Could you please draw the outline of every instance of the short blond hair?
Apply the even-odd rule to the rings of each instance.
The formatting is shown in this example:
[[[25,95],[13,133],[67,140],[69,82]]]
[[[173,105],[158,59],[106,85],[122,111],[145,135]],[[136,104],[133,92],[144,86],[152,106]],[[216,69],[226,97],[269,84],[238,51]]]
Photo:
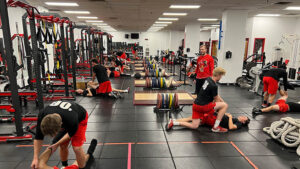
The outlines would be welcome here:
[[[220,67],[216,67],[213,71],[213,76],[220,76],[218,75],[222,76],[226,74],[226,70]]]
[[[55,136],[61,128],[62,120],[60,116],[58,115],[53,114],[49,114],[47,115],[42,119],[41,123],[40,128],[43,134],[43,135],[47,136],[45,135]]]

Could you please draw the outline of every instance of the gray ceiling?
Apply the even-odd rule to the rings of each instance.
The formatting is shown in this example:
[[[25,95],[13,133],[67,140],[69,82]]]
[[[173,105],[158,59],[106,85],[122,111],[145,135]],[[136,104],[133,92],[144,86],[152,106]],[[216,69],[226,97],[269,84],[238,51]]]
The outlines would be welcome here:
[[[58,7],[48,6],[43,3],[47,1],[56,2],[62,2],[57,0],[27,0],[30,4],[42,6],[51,10],[87,10],[92,13],[86,16],[96,16],[114,28],[119,31],[139,31],[137,32],[146,31],[160,16],[161,18],[163,12],[187,12],[189,15],[179,17],[179,20],[174,22],[164,29],[171,30],[183,30],[185,25],[192,22],[198,22],[196,18],[217,18],[221,19],[223,11],[229,9],[238,9],[249,10],[249,16],[251,16],[260,13],[277,13],[282,14],[287,17],[295,17],[295,15],[291,16],[285,14],[293,14],[300,15],[300,11],[291,11],[281,10],[288,6],[300,6],[300,0],[222,0],[72,0],[74,1],[64,0],[63,2],[77,2],[80,7]],[[194,4],[201,5],[201,8],[197,9],[171,9],[168,7],[172,4]],[[62,16],[68,16],[76,21],[78,15],[69,15],[62,13]],[[279,2],[291,2],[290,4],[280,5],[274,3]]]

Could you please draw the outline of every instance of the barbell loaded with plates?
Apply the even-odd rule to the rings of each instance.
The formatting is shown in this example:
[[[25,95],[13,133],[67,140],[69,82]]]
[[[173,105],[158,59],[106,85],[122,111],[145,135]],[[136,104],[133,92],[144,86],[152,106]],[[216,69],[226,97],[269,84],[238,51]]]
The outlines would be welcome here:
[[[159,69],[155,69],[147,68],[145,71],[145,77],[158,77],[156,78],[161,77],[165,77],[166,75],[166,73],[164,69],[161,71]]]
[[[176,93],[158,93],[157,96],[157,101],[156,108],[159,109],[170,109],[174,110],[179,108],[178,99],[178,94]]]
[[[163,89],[168,88],[166,89],[170,88],[174,87],[172,86],[172,82],[171,81],[173,80],[167,80],[163,77],[157,78],[152,78],[146,77],[145,81],[146,87],[147,88],[159,88]]]

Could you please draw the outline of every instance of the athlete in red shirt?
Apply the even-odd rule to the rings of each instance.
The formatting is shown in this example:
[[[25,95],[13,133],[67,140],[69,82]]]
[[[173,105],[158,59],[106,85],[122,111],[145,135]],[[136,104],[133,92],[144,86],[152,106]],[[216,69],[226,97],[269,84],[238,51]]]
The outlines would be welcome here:
[[[214,68],[214,59],[208,54],[207,53],[206,46],[202,45],[200,48],[200,55],[197,60],[196,75],[196,85],[195,94],[198,94],[202,86],[207,78],[212,76]]]

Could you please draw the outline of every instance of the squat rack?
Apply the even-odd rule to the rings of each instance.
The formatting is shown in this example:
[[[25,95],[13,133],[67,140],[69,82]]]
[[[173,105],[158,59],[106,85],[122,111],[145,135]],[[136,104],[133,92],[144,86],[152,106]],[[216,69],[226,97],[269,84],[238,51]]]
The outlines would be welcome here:
[[[13,135],[9,136],[2,136],[0,137],[0,141],[13,140],[30,140],[32,139],[32,135],[26,134],[28,135],[24,135],[23,124],[21,114],[22,116],[22,111],[18,94],[18,87],[16,78],[17,76],[16,72],[14,70],[12,56],[13,58],[13,53],[11,35],[8,14],[7,6],[16,7],[20,7],[28,9],[26,10],[31,10],[32,13],[34,13],[35,8],[23,3],[22,4],[22,6],[18,5],[22,2],[16,2],[9,0],[8,2],[5,0],[0,0],[0,13],[3,35],[4,43],[6,51],[6,59],[8,71],[8,74],[10,82],[10,87],[12,98],[12,102],[14,110],[14,115],[16,130],[16,136]]]

